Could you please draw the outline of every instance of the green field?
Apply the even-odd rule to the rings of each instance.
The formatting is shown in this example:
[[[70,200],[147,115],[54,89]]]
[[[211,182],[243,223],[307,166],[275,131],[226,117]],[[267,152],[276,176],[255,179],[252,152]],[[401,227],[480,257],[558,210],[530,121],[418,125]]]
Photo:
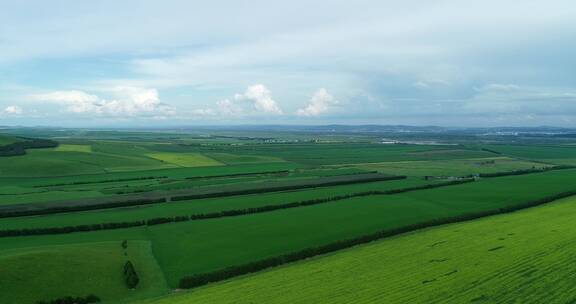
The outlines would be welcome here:
[[[524,159],[541,161],[543,162],[557,164],[576,164],[574,157],[576,154],[576,147],[570,146],[548,145],[487,145],[483,147],[500,153],[506,155],[518,158]]]
[[[68,144],[61,144],[54,150],[59,151],[78,152],[83,152],[88,153],[92,152],[92,148],[91,145]]]
[[[425,229],[295,263],[198,288],[190,293],[161,299],[176,291],[182,278],[210,273],[299,252],[317,252],[313,249],[377,233],[419,228],[441,222],[463,220],[503,211],[567,192],[576,192],[576,168],[551,166],[576,164],[576,150],[570,140],[516,139],[513,143],[502,139],[486,139],[464,133],[401,133],[396,134],[280,131],[194,130],[131,131],[15,128],[0,136],[0,146],[19,140],[42,143],[49,139],[54,145],[30,147],[16,155],[0,156],[0,216],[0,277],[0,303],[31,303],[68,296],[98,295],[106,303],[153,301],[184,303],[484,303],[530,302],[563,303],[573,296],[569,283],[570,230],[550,236],[545,233],[548,226],[559,232],[568,224],[575,200],[567,200],[546,206],[469,222]],[[132,262],[141,280],[133,291],[126,286],[122,269],[128,259]],[[404,139],[396,144],[383,144],[388,137]],[[92,211],[64,209],[93,207]],[[127,250],[120,245],[127,239]]]
[[[171,164],[184,167],[193,167],[214,166],[218,166],[223,164],[202,154],[194,153],[152,153],[146,155],[150,157]]]
[[[576,275],[572,269],[574,259],[572,253],[576,248],[574,237],[576,227],[572,224],[576,219],[576,199],[570,198],[545,206],[470,222],[443,226],[396,237],[252,275],[200,288],[191,292],[144,303],[223,303],[396,303],[571,303],[576,296],[576,289],[573,285]]]
[[[490,210],[522,203],[556,193],[575,189],[571,182],[576,176],[576,170],[566,170],[528,175],[488,179],[472,183],[435,189],[410,192],[396,195],[355,198],[319,205],[245,216],[155,226],[149,227],[63,235],[44,236],[40,238],[20,237],[0,239],[0,246],[6,249],[59,244],[71,244],[79,242],[131,239],[136,232],[136,239],[151,240],[155,257],[164,272],[169,285],[174,288],[182,276],[210,271],[259,259],[369,233],[384,229],[399,227],[426,220],[486,210]],[[521,191],[526,188],[536,189],[530,192]],[[513,198],[508,193],[517,193]],[[335,225],[335,223],[346,223],[346,225]],[[233,249],[234,255],[228,254]]]
[[[156,263],[151,250],[149,242],[141,241],[130,241],[125,255],[119,242],[102,242],[79,245],[62,245],[34,247],[16,251],[3,250],[0,256],[0,303],[28,303],[40,300],[48,300],[66,295],[71,296],[85,296],[91,294],[97,294],[102,300],[117,299],[124,300],[154,296],[165,293],[167,289],[161,271]],[[123,277],[120,270],[127,259],[133,262],[136,268],[143,273],[141,285],[137,292],[131,291],[124,286]],[[62,278],[70,278],[66,283],[62,283]]]
[[[304,190],[226,197],[173,202],[169,204],[143,206],[71,213],[49,215],[0,219],[0,228],[7,229],[53,227],[81,225],[88,223],[96,223],[119,222],[131,220],[140,220],[157,217],[174,216],[185,214],[206,213],[227,210],[240,209],[299,201],[374,190],[381,191],[415,186],[430,183],[419,179],[410,179],[406,180],[388,181],[336,186]]]

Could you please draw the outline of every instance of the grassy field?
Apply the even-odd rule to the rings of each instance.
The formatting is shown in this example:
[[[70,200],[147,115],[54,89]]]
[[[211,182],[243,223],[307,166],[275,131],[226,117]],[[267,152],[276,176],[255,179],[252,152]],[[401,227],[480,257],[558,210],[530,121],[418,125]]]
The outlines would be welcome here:
[[[149,242],[143,241],[130,241],[126,251],[122,249],[120,242],[104,242],[81,244],[46,246],[35,247],[16,251],[2,251],[0,255],[0,303],[32,303],[39,300],[49,300],[65,296],[86,296],[90,294],[95,294],[103,300],[124,300],[142,298],[159,295],[166,292],[167,288],[161,272],[153,257]],[[126,288],[123,280],[122,267],[127,260],[132,261],[138,271],[142,273],[141,282],[136,290],[132,291]],[[62,282],[62,278],[68,278],[67,282]]]
[[[248,304],[267,303],[478,303],[571,303],[576,296],[576,287],[572,284],[576,279],[576,275],[572,269],[574,258],[572,254],[576,247],[573,236],[576,232],[576,227],[572,224],[576,219],[576,199],[570,198],[547,205],[509,214],[496,216],[470,222],[443,226],[400,236],[294,264],[197,289],[192,292],[142,303],[164,304],[203,303],[244,303]]]

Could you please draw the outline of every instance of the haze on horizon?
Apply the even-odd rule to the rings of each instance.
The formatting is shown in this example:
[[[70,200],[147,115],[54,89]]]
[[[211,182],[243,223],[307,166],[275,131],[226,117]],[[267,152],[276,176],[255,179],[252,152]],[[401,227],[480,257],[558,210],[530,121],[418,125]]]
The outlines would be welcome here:
[[[503,1],[425,1],[421,0],[393,1],[362,0],[352,1],[188,1],[180,0],[144,1],[0,0],[0,125],[117,126],[153,126],[237,124],[385,124],[460,126],[553,126],[576,127],[576,3],[567,0]]]

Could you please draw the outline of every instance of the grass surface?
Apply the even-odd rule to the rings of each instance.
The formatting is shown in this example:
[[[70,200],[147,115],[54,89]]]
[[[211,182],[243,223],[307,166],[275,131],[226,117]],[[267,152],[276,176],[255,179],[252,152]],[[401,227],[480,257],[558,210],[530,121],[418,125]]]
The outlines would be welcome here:
[[[152,255],[149,242],[143,241],[130,241],[126,257],[119,242],[107,242],[54,246],[44,246],[15,250],[2,251],[0,257],[0,303],[34,303],[39,300],[49,300],[66,296],[85,296],[91,294],[95,294],[105,301],[116,300],[123,300],[148,297],[158,295],[166,292],[166,286],[162,275]],[[130,259],[141,274],[141,282],[135,290],[129,290],[125,285],[123,279],[122,268],[127,259]]]
[[[261,304],[326,303],[505,303],[571,303],[576,296],[576,274],[573,270],[576,228],[573,224],[576,219],[576,199],[570,198],[546,205],[509,214],[496,216],[465,223],[453,224],[396,237],[325,256],[197,289],[189,293],[146,302],[156,304],[211,303]]]

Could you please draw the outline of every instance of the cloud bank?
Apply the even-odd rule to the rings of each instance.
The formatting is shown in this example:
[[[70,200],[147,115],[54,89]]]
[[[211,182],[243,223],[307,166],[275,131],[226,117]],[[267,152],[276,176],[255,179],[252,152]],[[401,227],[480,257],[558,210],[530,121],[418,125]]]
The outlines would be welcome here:
[[[107,91],[114,97],[111,99],[105,99],[97,95],[77,90],[61,91],[57,91],[41,94],[32,95],[31,98],[37,101],[55,103],[63,106],[66,112],[80,114],[93,114],[107,116],[114,116],[118,117],[123,116],[160,115],[169,115],[174,113],[174,110],[169,106],[161,102],[157,90],[153,89],[133,87],[115,87]]]

